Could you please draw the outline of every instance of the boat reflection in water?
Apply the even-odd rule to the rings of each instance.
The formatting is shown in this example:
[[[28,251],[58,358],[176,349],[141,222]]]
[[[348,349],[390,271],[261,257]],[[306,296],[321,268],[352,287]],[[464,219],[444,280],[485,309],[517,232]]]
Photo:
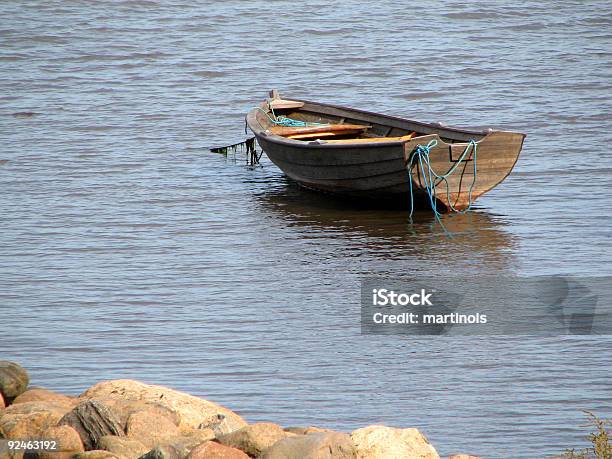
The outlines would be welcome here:
[[[411,223],[408,210],[395,208],[380,208],[380,204],[362,205],[352,201],[324,195],[303,189],[289,179],[282,178],[275,187],[257,195],[256,202],[275,220],[281,220],[280,226],[291,232],[298,232],[298,237],[304,240],[317,240],[317,244],[306,245],[307,249],[319,251],[321,256],[346,257],[358,257],[369,261],[411,260],[411,271],[426,271],[439,274],[448,270],[463,269],[458,275],[468,272],[472,274],[509,274],[514,266],[513,258],[514,246],[512,235],[504,229],[503,217],[492,215],[483,210],[476,209],[464,214],[445,214],[438,223],[431,211],[416,212]]]

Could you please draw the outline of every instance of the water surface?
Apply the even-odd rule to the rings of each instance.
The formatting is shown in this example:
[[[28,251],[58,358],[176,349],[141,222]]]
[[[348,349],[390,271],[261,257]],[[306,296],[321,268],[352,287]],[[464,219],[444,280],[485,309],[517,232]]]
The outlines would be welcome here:
[[[270,420],[286,425],[316,425],[346,430],[374,423],[419,427],[442,454],[466,452],[490,458],[539,458],[585,443],[581,408],[611,416],[611,339],[599,337],[416,338],[360,335],[359,321],[359,279],[369,275],[511,275],[560,274],[594,276],[611,275],[609,192],[612,186],[609,146],[612,140],[610,30],[608,1],[547,3],[525,0],[502,6],[499,1],[476,6],[449,0],[421,4],[383,1],[376,4],[341,2],[233,1],[197,3],[160,1],[58,2],[3,2],[0,6],[0,190],[0,304],[3,325],[0,340],[1,357],[19,361],[31,371],[33,383],[75,394],[103,378],[132,377],[177,388],[223,403],[252,421]],[[243,140],[243,115],[274,86],[288,96],[338,103],[416,119],[470,127],[489,126],[528,133],[524,149],[514,173],[497,189],[480,199],[471,215],[445,217],[452,239],[426,214],[410,226],[405,212],[357,208],[300,190],[266,159],[259,169],[208,152],[208,147]]]

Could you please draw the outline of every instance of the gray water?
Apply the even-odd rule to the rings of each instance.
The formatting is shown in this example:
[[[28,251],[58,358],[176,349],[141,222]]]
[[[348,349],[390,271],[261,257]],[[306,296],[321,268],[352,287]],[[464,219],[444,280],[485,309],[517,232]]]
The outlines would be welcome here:
[[[570,447],[586,446],[582,408],[606,417],[612,416],[611,340],[608,336],[419,338],[359,334],[359,280],[368,275],[479,276],[562,274],[585,276],[611,275],[611,124],[612,24],[609,1],[575,2],[518,1],[471,5],[452,0],[415,4],[384,1],[373,4],[346,2],[231,1],[217,2],[120,1],[110,2],[46,1],[0,2],[0,261],[1,357],[18,361],[29,369],[33,383],[75,395],[101,379],[127,377],[170,386],[217,401],[239,412],[250,422],[269,420],[286,425],[315,425],[346,430],[374,423],[421,428],[441,454],[467,452],[490,458],[544,458]],[[273,86],[289,97],[325,101],[423,120],[462,126],[493,126],[529,134],[516,170],[499,188],[480,199],[472,214],[443,218],[452,239],[426,214],[412,227],[404,211],[360,209],[300,190],[264,157],[261,169],[208,152],[207,147],[244,140],[243,117]]]

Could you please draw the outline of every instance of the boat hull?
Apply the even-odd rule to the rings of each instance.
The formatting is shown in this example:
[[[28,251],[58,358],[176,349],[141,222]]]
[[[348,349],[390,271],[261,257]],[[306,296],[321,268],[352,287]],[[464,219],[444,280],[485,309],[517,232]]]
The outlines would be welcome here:
[[[330,151],[324,147],[310,149],[306,152],[299,146],[280,145],[263,137],[256,136],[258,143],[273,163],[295,182],[309,189],[350,197],[366,199],[401,199],[406,197],[410,190],[408,174],[404,162],[404,154],[402,145],[379,148],[368,151],[364,148],[341,148]],[[357,155],[359,160],[355,161]]]

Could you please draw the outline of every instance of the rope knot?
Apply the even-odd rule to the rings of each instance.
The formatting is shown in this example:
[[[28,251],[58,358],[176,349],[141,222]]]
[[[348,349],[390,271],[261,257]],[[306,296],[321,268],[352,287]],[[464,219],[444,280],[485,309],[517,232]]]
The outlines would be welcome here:
[[[436,139],[432,139],[428,144],[424,146],[419,144],[420,145],[417,145],[415,153],[418,154],[424,154],[429,155],[430,153],[430,149],[436,147],[438,143]]]

